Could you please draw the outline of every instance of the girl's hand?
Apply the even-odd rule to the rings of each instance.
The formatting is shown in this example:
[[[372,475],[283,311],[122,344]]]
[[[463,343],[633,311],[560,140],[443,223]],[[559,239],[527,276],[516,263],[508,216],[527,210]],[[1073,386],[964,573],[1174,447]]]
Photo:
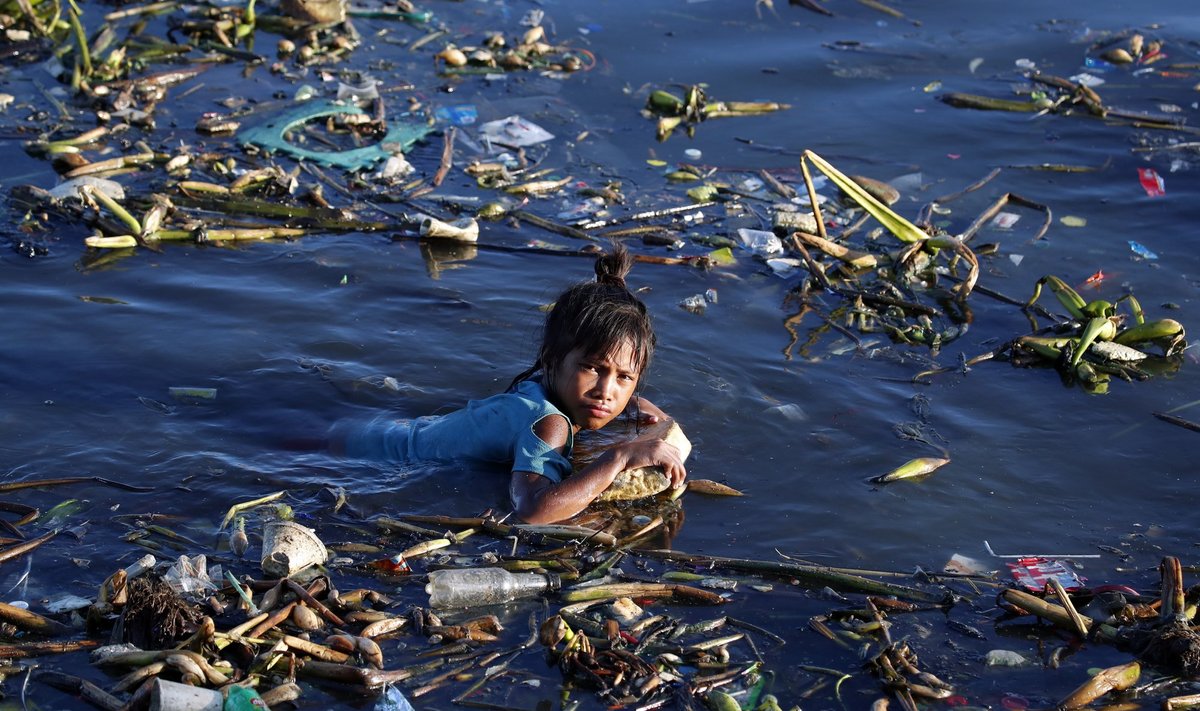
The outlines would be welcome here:
[[[639,424],[646,425],[654,424],[670,418],[667,414],[647,399],[639,397],[636,403],[630,403],[636,405],[636,411],[640,416]]]
[[[680,451],[673,445],[659,439],[649,439],[645,440],[634,440],[613,449],[624,460],[618,470],[654,466],[660,466],[670,481],[672,489],[678,487],[685,481],[687,474]]]

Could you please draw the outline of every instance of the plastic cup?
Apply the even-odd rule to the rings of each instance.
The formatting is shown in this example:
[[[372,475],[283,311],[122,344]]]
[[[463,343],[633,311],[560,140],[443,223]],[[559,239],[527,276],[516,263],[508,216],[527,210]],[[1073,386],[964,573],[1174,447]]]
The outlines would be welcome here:
[[[223,711],[224,699],[220,691],[173,682],[155,678],[151,686],[150,711]]]
[[[289,521],[275,521],[267,524],[264,528],[263,553],[260,566],[266,575],[283,578],[314,565],[322,564],[328,559],[328,553],[322,541],[318,538],[313,530]]]

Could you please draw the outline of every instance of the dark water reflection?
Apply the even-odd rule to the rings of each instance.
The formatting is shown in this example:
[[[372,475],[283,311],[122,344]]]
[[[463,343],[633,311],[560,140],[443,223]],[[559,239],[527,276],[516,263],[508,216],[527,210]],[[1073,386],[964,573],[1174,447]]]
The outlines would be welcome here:
[[[207,536],[230,503],[286,487],[299,514],[321,520],[323,486],[343,486],[362,514],[434,513],[464,515],[506,505],[504,475],[456,468],[400,470],[287,449],[284,440],[317,434],[337,419],[389,410],[405,416],[436,412],[501,390],[533,357],[542,306],[566,284],[591,275],[589,258],[481,251],[460,262],[379,233],[327,236],[226,248],[172,245],[87,270],[79,233],[52,236],[47,258],[0,254],[0,292],[6,305],[0,359],[0,459],[9,479],[92,474],[157,488],[147,495],[96,486],[22,493],[21,501],[48,508],[67,497],[86,499],[93,531],[79,544],[51,546],[33,557],[27,599],[63,589],[88,596],[116,559],[134,556],[111,512],[179,515],[192,535]],[[599,25],[584,41],[602,61],[597,70],[566,82],[530,76],[500,85],[463,81],[452,101],[479,105],[482,120],[526,112],[562,137],[547,166],[606,165],[650,206],[664,181],[646,159],[682,160],[687,147],[703,151],[702,162],[728,169],[795,169],[797,151],[811,147],[845,167],[883,179],[911,176],[902,213],[967,185],[997,166],[1059,163],[1108,167],[1100,172],[1070,174],[1008,169],[984,189],[951,204],[946,227],[959,232],[997,196],[1008,190],[1052,206],[1056,221],[1045,241],[1027,242],[1040,216],[1025,211],[1011,234],[984,234],[1003,249],[986,264],[982,284],[1023,300],[1038,277],[1052,272],[1077,285],[1099,268],[1111,275],[1089,299],[1133,291],[1154,318],[1166,301],[1181,306],[1173,315],[1192,328],[1200,264],[1193,231],[1196,178],[1190,164],[1130,153],[1137,131],[1085,119],[954,111],[924,88],[1002,95],[1017,78],[1012,62],[1026,57],[1057,75],[1079,72],[1087,33],[1160,23],[1177,57],[1193,57],[1200,26],[1189,2],[1158,3],[1142,12],[1123,3],[908,3],[898,5],[920,28],[846,1],[831,20],[780,3],[760,22],[750,1],[653,4],[563,2],[543,5],[562,36],[577,37],[578,26]],[[767,559],[777,550],[828,563],[887,569],[936,568],[954,552],[984,557],[984,539],[1001,552],[1096,553],[1096,544],[1126,546],[1133,559],[1104,558],[1087,563],[1091,579],[1145,586],[1164,552],[1194,559],[1197,523],[1190,501],[1196,435],[1149,417],[1197,400],[1196,361],[1189,353],[1180,372],[1093,396],[1062,385],[1056,373],[988,362],[919,387],[905,382],[924,365],[882,349],[857,356],[833,335],[789,359],[785,296],[791,285],[745,254],[733,269],[711,272],[643,264],[631,276],[655,316],[662,346],[646,383],[648,397],[679,417],[694,443],[691,476],[728,481],[750,495],[739,499],[687,498],[677,549]],[[636,116],[648,84],[703,82],[715,97],[791,102],[793,110],[765,118],[708,122],[695,135],[656,144],[651,124]],[[919,393],[931,401],[929,423],[945,438],[953,463],[925,481],[875,489],[865,479],[932,451],[892,435],[893,423],[914,419],[910,400]],[[829,605],[781,585],[771,596],[747,591],[730,614],[780,617],[797,643],[771,658],[789,664],[819,661],[824,651],[807,652],[803,619]],[[971,332],[940,355],[942,364],[982,352],[1029,327],[1018,309],[976,295]],[[1111,75],[1107,92],[1140,109],[1173,102],[1194,123],[1197,74],[1171,83]],[[161,109],[183,126],[231,91],[249,95],[294,87],[262,71],[247,82],[218,67],[187,103]],[[977,696],[995,701],[1005,690],[1039,688],[1048,703],[1079,678],[1036,670],[975,678]],[[433,3],[459,27],[511,24],[534,3]],[[5,185],[54,182],[48,166],[25,157],[11,140]],[[547,235],[502,224],[486,227],[484,240],[515,246]],[[1145,198],[1134,171],[1148,163],[1166,178],[1167,198]],[[678,302],[712,287],[720,297],[702,316],[684,312]],[[169,395],[170,386],[217,388],[213,402],[180,402]],[[1161,255],[1155,262],[1133,260],[1126,241],[1135,238]],[[35,68],[8,74],[6,92],[27,90]],[[413,158],[421,169],[436,167],[439,141]],[[467,177],[451,174],[445,193],[470,190]],[[823,46],[837,41],[866,44],[870,51],[839,51]],[[943,651],[961,662],[989,646]],[[1063,215],[1086,217],[1086,229],[1064,227]],[[1090,655],[1083,666],[1103,666],[1111,650]],[[402,53],[381,43],[362,57]],[[91,568],[71,567],[65,557],[91,558]],[[781,684],[802,683],[799,672],[785,672]],[[988,624],[985,614],[968,612],[971,624]]]

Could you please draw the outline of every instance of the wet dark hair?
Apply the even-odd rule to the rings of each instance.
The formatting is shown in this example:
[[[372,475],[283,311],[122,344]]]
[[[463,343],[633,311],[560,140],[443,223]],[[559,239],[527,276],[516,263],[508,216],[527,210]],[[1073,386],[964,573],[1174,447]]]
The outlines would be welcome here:
[[[617,244],[608,252],[598,257],[595,264],[596,280],[572,285],[559,296],[545,321],[540,349],[534,364],[514,379],[509,390],[540,372],[546,374],[565,359],[576,348],[589,355],[613,353],[626,342],[632,344],[634,364],[640,376],[649,365],[656,343],[653,327],[645,305],[626,287],[625,278],[632,267],[633,259],[623,245]]]

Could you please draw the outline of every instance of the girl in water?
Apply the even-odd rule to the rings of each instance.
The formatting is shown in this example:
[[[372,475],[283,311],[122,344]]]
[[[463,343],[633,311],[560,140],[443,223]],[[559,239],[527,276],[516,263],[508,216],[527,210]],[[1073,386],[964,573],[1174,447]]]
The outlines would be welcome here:
[[[511,463],[510,495],[518,517],[533,524],[561,521],[580,512],[610,485],[617,473],[634,467],[662,466],[673,487],[681,484],[687,475],[678,449],[660,440],[637,439],[612,447],[580,471],[572,473],[571,457],[575,435],[581,430],[597,430],[627,411],[649,425],[667,417],[659,408],[636,394],[640,380],[652,356],[656,339],[645,306],[624,284],[633,261],[622,245],[596,259],[596,281],[578,283],[563,292],[546,318],[541,346],[532,367],[516,377],[505,393],[470,402],[465,408],[445,415],[403,420],[381,418],[350,428],[334,439],[347,456],[397,462],[470,460]]]

